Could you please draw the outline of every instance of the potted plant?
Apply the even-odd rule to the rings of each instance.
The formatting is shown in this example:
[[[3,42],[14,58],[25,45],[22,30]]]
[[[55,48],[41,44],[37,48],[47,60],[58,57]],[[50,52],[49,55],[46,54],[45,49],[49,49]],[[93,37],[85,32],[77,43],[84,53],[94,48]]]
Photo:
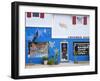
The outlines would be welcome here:
[[[53,65],[54,63],[54,59],[52,58],[50,59],[49,59],[47,64],[49,65]]]
[[[48,61],[48,57],[46,56],[45,56],[41,59],[43,59],[43,64],[46,65]]]

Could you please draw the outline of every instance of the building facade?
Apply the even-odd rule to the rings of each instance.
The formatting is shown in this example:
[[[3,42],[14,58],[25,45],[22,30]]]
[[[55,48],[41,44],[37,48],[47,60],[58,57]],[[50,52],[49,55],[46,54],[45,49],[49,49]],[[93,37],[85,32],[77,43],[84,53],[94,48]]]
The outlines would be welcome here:
[[[26,53],[25,62],[27,64],[43,64],[44,57],[46,57],[48,61],[51,61],[53,59],[54,64],[67,63],[84,62],[89,62],[89,27],[89,16],[87,15],[80,15],[62,14],[45,13],[27,12],[25,14],[25,49]]]

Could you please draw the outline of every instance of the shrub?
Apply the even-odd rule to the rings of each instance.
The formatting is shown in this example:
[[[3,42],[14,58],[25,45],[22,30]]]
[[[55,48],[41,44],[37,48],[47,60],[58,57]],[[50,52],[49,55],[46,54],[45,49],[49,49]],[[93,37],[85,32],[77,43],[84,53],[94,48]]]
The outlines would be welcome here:
[[[49,59],[47,64],[50,65],[54,64],[54,59],[52,58],[50,59]]]
[[[48,60],[48,57],[45,56],[41,58],[44,60]]]

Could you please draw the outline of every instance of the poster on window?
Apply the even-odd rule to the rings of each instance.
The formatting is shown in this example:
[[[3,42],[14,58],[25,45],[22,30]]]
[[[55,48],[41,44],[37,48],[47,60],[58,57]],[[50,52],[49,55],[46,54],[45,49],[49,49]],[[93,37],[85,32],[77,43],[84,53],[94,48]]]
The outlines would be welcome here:
[[[78,43],[74,43],[74,55],[89,55],[89,43],[85,43],[77,42]]]

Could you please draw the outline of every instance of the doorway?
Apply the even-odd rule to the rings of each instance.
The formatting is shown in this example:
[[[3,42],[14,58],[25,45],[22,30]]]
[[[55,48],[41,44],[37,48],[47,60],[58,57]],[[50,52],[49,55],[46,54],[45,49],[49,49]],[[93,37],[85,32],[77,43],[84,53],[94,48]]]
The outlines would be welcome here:
[[[61,42],[60,44],[61,50],[61,62],[65,62],[68,61],[68,45],[67,44],[69,43],[65,42]]]

